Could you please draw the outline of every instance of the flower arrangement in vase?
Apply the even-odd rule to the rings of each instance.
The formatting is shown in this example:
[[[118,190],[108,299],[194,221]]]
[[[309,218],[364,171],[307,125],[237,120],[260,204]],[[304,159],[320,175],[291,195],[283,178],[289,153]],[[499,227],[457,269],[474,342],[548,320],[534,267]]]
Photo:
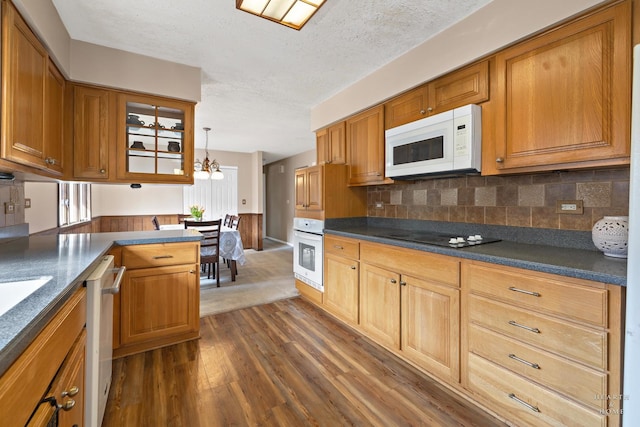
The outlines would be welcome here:
[[[190,206],[190,212],[196,221],[202,221],[202,217],[205,210],[205,208],[198,205],[192,205],[194,206]]]

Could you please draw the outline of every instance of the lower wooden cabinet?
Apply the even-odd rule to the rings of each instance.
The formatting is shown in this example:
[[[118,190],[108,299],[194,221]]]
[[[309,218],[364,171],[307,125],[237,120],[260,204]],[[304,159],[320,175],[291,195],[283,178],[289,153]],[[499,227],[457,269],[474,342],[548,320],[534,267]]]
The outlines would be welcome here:
[[[624,287],[447,256],[339,236],[325,235],[325,294],[320,306],[390,351],[457,391],[463,396],[508,422],[520,426],[620,426],[621,405],[622,339],[625,292]]]
[[[620,399],[605,397],[621,395],[621,339],[623,308],[623,287],[529,271],[478,262],[468,261],[463,264],[462,283],[464,301],[462,329],[466,338],[462,344],[463,385],[473,396],[508,420],[516,420],[523,426],[569,425],[590,426],[616,426],[620,424]]]
[[[181,342],[199,337],[199,242],[171,243],[127,246],[122,248],[121,262],[127,269],[114,306],[114,358]]]

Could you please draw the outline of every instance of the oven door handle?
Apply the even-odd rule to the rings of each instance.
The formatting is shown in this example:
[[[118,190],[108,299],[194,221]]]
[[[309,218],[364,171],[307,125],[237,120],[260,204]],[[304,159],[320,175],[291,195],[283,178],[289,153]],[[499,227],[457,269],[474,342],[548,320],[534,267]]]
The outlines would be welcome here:
[[[321,242],[323,238],[323,236],[318,234],[310,233],[302,231],[295,230],[294,236],[299,238],[308,240],[313,241]]]
[[[114,281],[113,286],[108,288],[104,288],[102,291],[103,294],[115,294],[119,293],[121,281],[126,270],[126,266],[121,266],[123,267],[115,268],[110,270],[110,274],[117,273],[117,275]]]

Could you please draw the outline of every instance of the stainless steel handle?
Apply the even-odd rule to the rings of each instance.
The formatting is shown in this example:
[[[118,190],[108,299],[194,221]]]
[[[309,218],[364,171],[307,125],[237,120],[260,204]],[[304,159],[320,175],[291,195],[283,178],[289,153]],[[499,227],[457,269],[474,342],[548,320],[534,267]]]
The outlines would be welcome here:
[[[158,256],[153,256],[152,259],[164,259],[173,258],[173,255],[162,255]]]
[[[58,405],[59,409],[61,409],[65,411],[69,411],[74,408],[76,402],[72,399],[70,399],[60,405]]]
[[[394,278],[390,279],[390,281],[392,284],[396,284],[397,283],[396,279],[392,279]]]
[[[115,279],[112,287],[103,289],[102,292],[104,294],[115,294],[119,293],[120,285],[124,274],[126,270],[126,266],[122,266],[118,268],[111,269],[110,274],[117,273],[117,275]]]
[[[514,326],[536,333],[540,333],[540,330],[537,328],[535,328],[520,324],[512,320],[511,319],[508,323],[513,326]]]
[[[514,287],[509,287],[509,290],[512,291],[521,293],[537,297],[540,297],[541,295],[540,293],[532,291],[525,290]]]
[[[531,367],[535,369],[540,369],[540,367],[538,364],[530,362],[526,360],[522,359],[518,357],[514,354],[509,354],[508,357],[514,360],[524,364]]]
[[[72,386],[67,392],[66,390],[61,393],[61,396],[64,397],[68,396],[71,397],[75,396],[79,392],[79,388],[76,386]]]
[[[510,393],[508,397],[520,404],[535,412],[540,412],[539,408],[528,403],[519,398],[514,394]]]
[[[502,163],[504,162],[504,158],[500,157],[498,157],[497,159],[496,157],[496,162],[498,163]]]
[[[406,286],[407,284],[408,283],[404,281],[400,281],[400,285],[402,286]]]

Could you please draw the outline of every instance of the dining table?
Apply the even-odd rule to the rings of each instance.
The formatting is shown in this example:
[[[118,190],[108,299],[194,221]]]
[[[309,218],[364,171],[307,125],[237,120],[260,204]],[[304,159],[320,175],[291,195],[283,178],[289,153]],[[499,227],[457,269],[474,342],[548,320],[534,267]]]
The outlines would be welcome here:
[[[237,264],[243,265],[246,263],[246,259],[240,233],[237,229],[230,228],[225,226],[221,226],[221,231],[219,245],[219,256],[224,259],[230,261],[229,265],[231,272],[232,281],[235,281],[237,272]],[[171,230],[184,229],[185,227],[183,223],[181,224],[163,224],[159,226],[159,230]]]

